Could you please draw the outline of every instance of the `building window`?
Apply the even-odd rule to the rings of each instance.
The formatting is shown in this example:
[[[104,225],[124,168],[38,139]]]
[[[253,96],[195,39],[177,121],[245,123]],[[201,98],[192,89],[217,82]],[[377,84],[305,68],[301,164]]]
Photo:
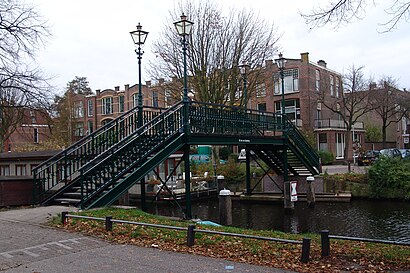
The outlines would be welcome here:
[[[24,165],[16,165],[15,168],[15,175],[18,176],[25,176],[26,174],[26,166]]]
[[[93,125],[93,121],[88,121],[87,126],[88,135],[89,134],[90,134],[94,131],[93,128],[94,130]]]
[[[38,143],[39,141],[39,133],[37,128],[34,128],[33,133],[33,139],[34,143]]]
[[[266,103],[261,103],[257,105],[258,110],[264,112],[266,112]]]
[[[111,97],[106,97],[102,99],[102,114],[104,115],[108,115],[113,113],[113,98]]]
[[[330,82],[330,95],[332,96],[336,95],[334,93],[334,76],[332,75],[330,75],[330,80],[329,78]]]
[[[340,88],[339,90],[340,86],[340,81],[338,77],[336,77],[336,90],[335,88],[336,94],[337,99],[339,96]]]
[[[158,93],[157,91],[153,91],[152,94],[152,106],[154,107],[158,107]]]
[[[171,92],[169,90],[165,90],[164,95],[164,97],[165,107],[171,106],[170,105],[171,100],[172,102],[171,97]]]
[[[320,90],[320,70],[317,69],[316,72],[315,88],[315,89],[318,93]]]
[[[261,83],[256,85],[256,96],[259,97],[265,97],[266,95],[266,88],[265,83]]]
[[[77,101],[79,102],[75,102],[74,107],[74,117],[77,118],[83,118],[84,116],[84,108],[83,101]]]
[[[80,122],[76,124],[75,132],[74,135],[76,136],[80,136],[78,137],[84,136],[84,124],[81,122]]]
[[[8,165],[1,165],[0,168],[0,176],[10,176],[10,166]]]
[[[321,151],[328,151],[327,134],[325,133],[319,133],[318,138],[318,145],[319,143],[318,149]]]
[[[93,115],[93,102],[92,100],[88,100],[87,103],[87,111],[88,117],[92,117]]]
[[[336,159],[343,159],[344,157],[345,139],[345,135],[341,133],[336,133]]]
[[[136,93],[132,95],[132,107],[134,108],[138,106],[138,94]]]
[[[298,69],[293,69],[289,70],[285,70],[284,73],[284,92],[286,93],[290,93],[298,91],[299,79],[299,73]],[[282,92],[282,88],[281,79],[279,74],[275,74],[274,79],[275,84],[275,88],[274,93],[277,94],[281,94]]]
[[[119,112],[124,112],[124,96],[120,96],[118,97],[119,101]]]
[[[301,126],[300,110],[300,106],[299,99],[293,99],[289,100],[285,100],[285,113],[289,120],[295,124],[297,126]],[[275,111],[280,114],[282,110],[281,105],[281,101],[276,101],[275,104]]]

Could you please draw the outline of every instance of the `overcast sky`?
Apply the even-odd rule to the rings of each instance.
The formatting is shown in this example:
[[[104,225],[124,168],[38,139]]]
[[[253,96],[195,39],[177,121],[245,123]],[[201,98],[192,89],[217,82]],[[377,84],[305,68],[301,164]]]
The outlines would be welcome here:
[[[169,18],[169,11],[174,9],[175,0],[72,0],[68,1],[44,0],[31,0],[43,16],[47,19],[53,34],[46,46],[38,55],[37,62],[46,74],[53,77],[52,83],[60,94],[68,82],[76,76],[87,76],[92,90],[113,88],[127,84],[136,84],[138,80],[138,70],[137,59],[129,32],[136,29],[136,25],[140,22],[144,31],[150,31],[144,48],[145,53],[142,60],[143,69],[148,59],[152,60],[156,57],[151,52],[152,42],[156,39]],[[273,21],[279,32],[283,34],[279,44],[285,58],[299,58],[301,52],[309,52],[310,60],[315,62],[321,59],[327,61],[327,67],[343,74],[353,64],[357,66],[365,66],[366,77],[372,77],[376,80],[384,76],[392,76],[397,79],[399,87],[410,89],[409,67],[410,63],[410,23],[402,23],[397,30],[387,33],[379,33],[384,29],[380,25],[386,18],[383,8],[388,6],[369,7],[365,19],[352,24],[335,29],[328,27],[310,30],[298,13],[301,10],[308,10],[315,4],[324,1],[308,0],[279,1],[275,0],[219,0],[221,8],[250,9],[264,19]],[[143,82],[151,79],[143,72]],[[195,18],[190,18],[188,13],[188,19],[195,23]]]

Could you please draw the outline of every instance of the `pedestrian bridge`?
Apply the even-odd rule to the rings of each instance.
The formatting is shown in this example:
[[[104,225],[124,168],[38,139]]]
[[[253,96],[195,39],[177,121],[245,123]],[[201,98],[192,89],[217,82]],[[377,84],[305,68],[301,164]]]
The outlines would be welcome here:
[[[38,166],[33,171],[35,183],[35,197],[39,204],[47,205],[54,203],[64,197],[69,199],[73,205],[86,209],[110,205],[137,183],[141,184],[141,200],[145,203],[145,176],[173,153],[180,151],[184,152],[185,173],[189,173],[189,151],[191,145],[240,145],[247,150],[247,165],[251,153],[267,164],[277,175],[290,176],[306,176],[318,174],[320,166],[318,156],[299,131],[286,117],[276,113],[271,113],[223,105],[195,102],[181,102],[167,109],[144,107],[143,111],[134,108],[87,136]],[[185,192],[190,193],[190,175],[185,175]],[[250,176],[247,172],[247,193],[250,194]],[[190,205],[190,194],[186,194],[189,217]],[[142,119],[142,126],[138,126],[138,118]]]

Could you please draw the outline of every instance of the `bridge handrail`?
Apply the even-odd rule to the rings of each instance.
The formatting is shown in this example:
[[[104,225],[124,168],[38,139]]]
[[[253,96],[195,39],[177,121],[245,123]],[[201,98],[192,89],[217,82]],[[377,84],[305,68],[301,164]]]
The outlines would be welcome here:
[[[159,115],[136,130],[135,133],[122,141],[115,144],[107,150],[101,155],[102,161],[91,161],[87,163],[79,170],[83,179],[81,180],[81,196],[82,204],[91,198],[101,189],[116,180],[117,176],[127,172],[134,163],[121,170],[113,166],[110,166],[109,172],[112,177],[105,183],[97,185],[89,181],[84,180],[85,177],[94,173],[101,173],[106,171],[107,162],[113,162],[114,164],[115,157],[120,158],[118,155],[125,152],[128,146],[135,142],[140,142],[142,136],[157,136],[161,133],[168,139],[178,132],[181,132],[182,118],[181,110],[183,106],[182,101],[168,109],[160,115]],[[163,142],[157,143],[144,152],[144,156],[152,154],[152,150]],[[157,125],[168,124],[170,120],[174,122],[172,125],[179,124],[179,126],[172,126],[172,128],[165,127],[157,128],[159,126]],[[92,188],[95,190],[90,193],[85,193],[83,189]],[[172,118],[177,113],[179,113],[179,119]],[[116,160],[114,165],[119,163]]]
[[[317,171],[319,171],[319,165],[320,163],[319,156],[313,148],[306,140],[300,132],[292,122],[285,116],[287,132],[287,134],[290,138],[297,146],[309,161],[311,164],[317,168]]]
[[[266,131],[270,131],[274,132],[278,131],[282,131],[281,115],[276,113],[263,111],[252,109],[247,109],[235,106],[199,102],[193,101],[190,106],[190,121],[193,130],[197,129],[202,133],[209,133],[209,129],[214,133],[225,133],[224,130],[228,129],[232,134],[263,135]],[[201,117],[206,118],[207,119],[201,119]],[[206,130],[202,132],[201,130]]]
[[[118,141],[132,135],[137,130],[138,108],[136,107],[124,113],[117,118],[109,122],[92,133],[81,139],[34,168],[32,170],[36,187],[40,191],[46,191],[54,187],[59,183],[74,179],[74,175],[83,164],[92,159],[95,159],[101,152],[106,150]],[[146,110],[143,113],[143,119],[152,119],[156,112],[162,113],[165,108],[145,107]],[[111,137],[114,131],[121,134],[115,135],[115,140],[112,138],[107,138],[108,133]],[[96,156],[93,152],[97,152]]]

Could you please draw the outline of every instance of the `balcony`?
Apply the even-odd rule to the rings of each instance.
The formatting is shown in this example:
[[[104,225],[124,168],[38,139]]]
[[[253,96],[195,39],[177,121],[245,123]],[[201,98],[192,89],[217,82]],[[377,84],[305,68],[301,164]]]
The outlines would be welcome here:
[[[346,129],[346,126],[343,120],[323,119],[316,119],[315,121],[314,128],[317,129],[321,129],[325,128],[332,129],[338,128],[336,129]],[[356,122],[353,126],[353,128],[351,129],[358,130],[364,130],[364,123],[362,122]]]

